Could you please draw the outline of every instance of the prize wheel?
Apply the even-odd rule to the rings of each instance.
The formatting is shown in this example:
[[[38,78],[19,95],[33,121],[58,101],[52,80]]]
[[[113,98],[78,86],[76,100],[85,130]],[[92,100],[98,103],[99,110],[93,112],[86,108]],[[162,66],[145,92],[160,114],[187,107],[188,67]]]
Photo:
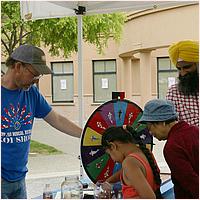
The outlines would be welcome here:
[[[103,133],[105,129],[111,126],[116,126],[129,125],[133,127],[137,132],[141,132],[141,138],[143,142],[146,146],[148,148],[152,151],[153,145],[153,139],[147,130],[146,125],[140,124],[138,122],[142,114],[142,110],[139,106],[132,102],[128,100],[124,99],[122,100],[118,99],[114,99],[103,104],[96,109],[92,114],[85,125],[81,139],[81,156],[82,164],[87,175],[94,184],[99,180],[104,180],[111,176],[116,170],[118,163],[115,163],[104,150],[101,146],[101,138]]]

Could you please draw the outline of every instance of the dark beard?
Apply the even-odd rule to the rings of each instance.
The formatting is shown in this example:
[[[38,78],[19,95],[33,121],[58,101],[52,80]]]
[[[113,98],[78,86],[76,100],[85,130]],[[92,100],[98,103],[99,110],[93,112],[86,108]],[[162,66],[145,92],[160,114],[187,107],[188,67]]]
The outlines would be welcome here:
[[[179,78],[178,87],[179,91],[185,95],[196,95],[197,97],[199,90],[199,75],[197,71],[189,73],[184,76],[180,76],[180,74],[178,78]]]

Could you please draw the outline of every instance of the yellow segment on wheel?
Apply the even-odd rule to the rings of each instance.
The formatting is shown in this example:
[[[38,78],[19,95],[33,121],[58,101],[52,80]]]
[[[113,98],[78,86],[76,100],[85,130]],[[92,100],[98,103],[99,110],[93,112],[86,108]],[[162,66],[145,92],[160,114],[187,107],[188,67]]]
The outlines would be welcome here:
[[[101,145],[101,139],[102,135],[98,133],[89,127],[86,128],[88,129],[86,129],[84,138],[83,142],[83,146],[97,146]]]

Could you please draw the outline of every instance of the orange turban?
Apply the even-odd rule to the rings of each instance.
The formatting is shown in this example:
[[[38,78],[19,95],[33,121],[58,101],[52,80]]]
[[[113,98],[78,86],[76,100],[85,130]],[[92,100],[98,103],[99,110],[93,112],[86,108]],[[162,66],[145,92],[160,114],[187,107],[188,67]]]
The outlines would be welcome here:
[[[191,62],[199,62],[199,42],[197,41],[185,40],[187,41],[181,41],[177,43],[171,45],[168,50],[170,58],[173,64],[176,66],[177,62],[179,59],[184,61]]]

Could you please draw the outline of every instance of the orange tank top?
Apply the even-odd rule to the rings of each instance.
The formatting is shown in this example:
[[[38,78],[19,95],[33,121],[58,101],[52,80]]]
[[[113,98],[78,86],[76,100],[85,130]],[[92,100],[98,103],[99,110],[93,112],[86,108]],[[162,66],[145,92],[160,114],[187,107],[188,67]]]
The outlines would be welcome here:
[[[140,157],[140,156],[133,153],[132,153],[127,156],[129,156],[133,157],[140,161],[144,167],[146,172],[146,178],[151,187],[152,187],[153,191],[155,191],[160,187],[155,183],[154,178],[154,176],[150,165],[147,161]],[[121,181],[122,185],[122,190],[123,198],[125,199],[130,198],[137,197],[139,196],[136,190],[131,186],[126,185],[123,180],[123,171],[120,176]]]

